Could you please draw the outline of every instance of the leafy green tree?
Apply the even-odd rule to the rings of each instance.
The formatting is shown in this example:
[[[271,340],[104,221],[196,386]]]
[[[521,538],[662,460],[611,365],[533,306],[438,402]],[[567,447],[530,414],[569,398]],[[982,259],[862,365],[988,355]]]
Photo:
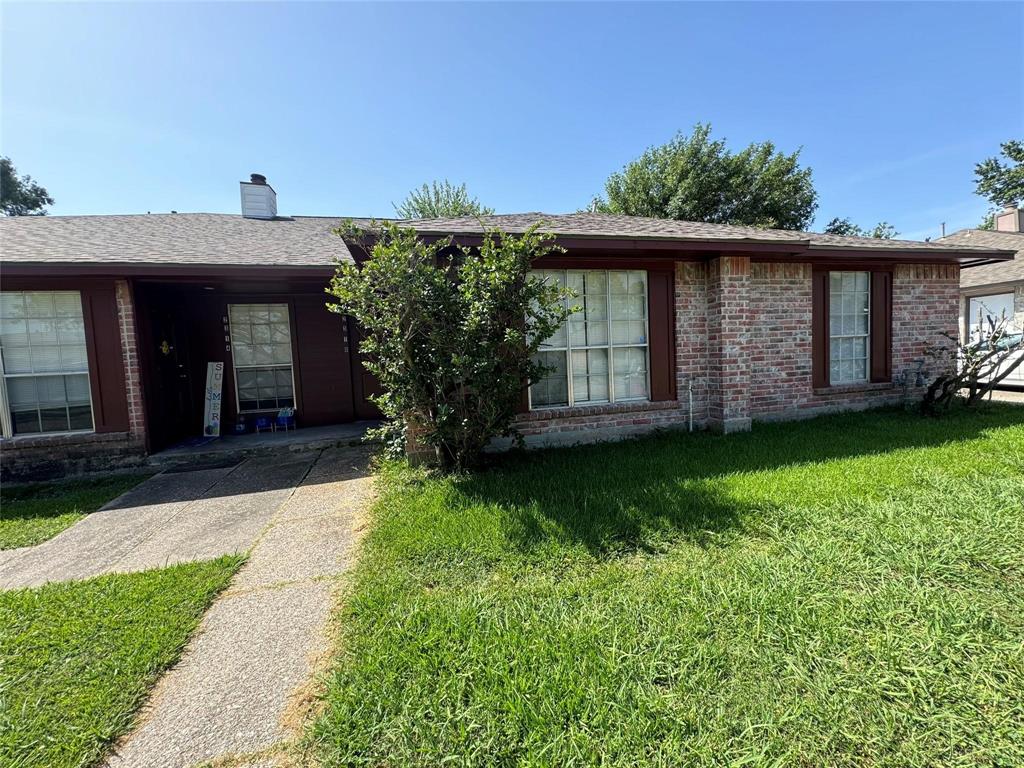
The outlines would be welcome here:
[[[54,201],[45,189],[39,185],[28,175],[19,176],[9,157],[0,157],[0,210],[5,216],[46,215],[45,206],[53,205]]]
[[[1010,140],[1001,144],[1001,155],[1006,158],[1007,162],[1002,161],[998,156],[988,158],[975,165],[976,189],[977,194],[988,199],[994,206],[1017,206],[1024,200],[1024,140]]]
[[[495,436],[510,435],[525,384],[539,379],[546,370],[535,358],[541,341],[551,336],[566,317],[564,292],[529,274],[536,258],[563,250],[535,227],[518,236],[488,229],[478,249],[456,245],[451,237],[426,244],[413,229],[386,222],[362,231],[350,223],[337,232],[368,255],[360,265],[340,265],[328,291],[337,299],[331,310],[353,316],[365,331],[361,348],[368,369],[379,380],[384,394],[373,397],[388,421],[378,432],[394,454],[404,449],[409,438],[433,449],[438,463],[445,469],[458,469],[476,464],[488,442]]]
[[[871,229],[866,229],[854,223],[847,217],[841,218],[835,217],[825,227],[823,232],[836,235],[867,237],[879,239],[893,239],[899,234],[893,225],[885,221],[880,222]]]
[[[435,181],[430,184],[425,184],[409,193],[402,202],[394,207],[398,216],[403,219],[412,219],[454,217],[487,215],[494,213],[493,209],[482,205],[477,198],[470,197],[464,183],[457,186],[451,184],[447,179],[440,183]]]
[[[640,157],[609,177],[605,186],[606,198],[596,197],[591,208],[603,212],[660,218],[797,230],[805,229],[810,225],[817,207],[817,195],[812,183],[811,169],[799,166],[799,150],[789,155],[777,151],[771,141],[755,143],[736,153],[731,152],[723,140],[711,140],[711,125],[697,124],[689,136],[680,133],[665,145],[650,148]]]

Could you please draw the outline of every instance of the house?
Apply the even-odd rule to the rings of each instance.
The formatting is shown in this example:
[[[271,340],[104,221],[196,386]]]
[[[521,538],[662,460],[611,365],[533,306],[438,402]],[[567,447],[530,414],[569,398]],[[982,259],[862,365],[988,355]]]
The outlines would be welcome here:
[[[324,289],[337,261],[353,261],[353,250],[332,231],[342,219],[277,215],[276,193],[263,177],[240,183],[242,215],[180,214],[9,218],[0,221],[0,349],[3,361],[0,452],[7,477],[125,465],[203,433],[207,364],[224,365],[221,420],[225,431],[293,407],[299,428],[375,417],[369,395],[374,387],[357,354],[358,329],[350,319],[326,310]],[[960,267],[1010,260],[1011,250],[984,245],[893,241],[584,213],[556,215],[533,214],[488,216],[484,223],[517,233],[542,220],[567,252],[536,264],[550,279],[567,282],[578,291],[584,309],[539,353],[553,371],[527,392],[519,425],[530,442],[558,443],[690,424],[727,432],[748,429],[752,419],[792,418],[846,408],[863,408],[898,401],[905,376],[913,386],[923,348],[941,331],[957,327]],[[467,245],[480,240],[483,224],[477,218],[415,221],[424,239],[454,235]]]
[[[1013,333],[1024,332],[1024,211],[1012,205],[994,216],[995,230],[964,229],[936,241],[946,244],[982,246],[1016,252],[1016,260],[998,262],[965,271],[961,274],[960,332],[964,338],[976,336],[980,327],[991,327],[1005,318],[1008,330]],[[1024,387],[1024,366],[1020,366],[1002,382],[1002,386]]]

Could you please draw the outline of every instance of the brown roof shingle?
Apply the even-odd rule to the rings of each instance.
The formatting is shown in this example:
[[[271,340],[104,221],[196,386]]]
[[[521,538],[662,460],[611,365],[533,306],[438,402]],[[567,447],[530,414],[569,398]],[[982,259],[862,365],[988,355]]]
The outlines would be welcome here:
[[[537,223],[542,223],[545,230],[564,236],[675,240],[697,242],[706,241],[806,245],[812,248],[890,251],[922,251],[945,252],[964,249],[931,242],[844,236],[809,232],[769,229],[744,226],[682,221],[585,212],[566,214],[549,214],[533,212],[518,214],[497,214],[477,218],[471,217],[407,220],[399,223],[407,224],[426,234],[446,234],[451,233],[480,234],[485,227],[497,227],[508,232],[518,233]],[[979,246],[979,250],[989,250],[983,246]]]
[[[332,232],[344,220],[340,217],[282,217],[272,220],[249,219],[231,214],[181,213],[95,216],[57,216],[0,218],[0,260],[9,264],[151,265],[314,268],[330,267],[337,261],[352,262],[352,256],[344,241]],[[852,251],[946,253],[978,252],[980,258],[993,255],[989,243],[935,243],[842,236],[749,227],[591,213],[554,214],[528,213],[461,218],[408,220],[404,222],[424,234],[480,234],[485,227],[497,227],[516,234],[539,222],[545,230],[566,237],[720,243],[759,243],[799,249],[844,249]]]
[[[0,218],[0,259],[9,263],[208,265],[277,267],[330,267],[337,260],[352,262],[352,257],[343,240],[330,231],[341,224],[342,218],[318,217],[301,217],[264,220],[245,218],[240,215],[197,213],[78,216],[35,216]]]
[[[968,246],[977,246],[1003,250],[1017,251],[1014,260],[964,269],[961,273],[961,288],[971,288],[1013,282],[1024,282],[1024,233],[990,231],[974,229],[964,229],[942,238],[937,242]]]

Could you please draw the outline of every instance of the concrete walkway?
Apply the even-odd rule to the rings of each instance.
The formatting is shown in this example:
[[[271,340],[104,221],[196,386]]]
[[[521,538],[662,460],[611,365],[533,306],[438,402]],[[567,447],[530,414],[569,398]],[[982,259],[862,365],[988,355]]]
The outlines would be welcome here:
[[[300,485],[287,491],[251,552],[250,559],[207,613],[179,663],[161,679],[140,716],[140,724],[116,746],[106,763],[109,768],[187,768],[211,762],[219,766],[272,766],[287,758],[287,745],[297,734],[293,729],[301,724],[306,687],[318,661],[330,650],[327,626],[338,575],[348,569],[373,484],[367,472],[367,449],[328,449],[304,467],[260,465],[262,471],[301,477]]]
[[[248,550],[274,514],[316,462],[317,452],[290,456],[250,459],[233,466],[186,472],[172,472],[156,475],[41,545],[7,551],[0,563],[0,589],[38,586],[46,582],[75,580],[112,572],[138,571],[185,561],[201,560]]]

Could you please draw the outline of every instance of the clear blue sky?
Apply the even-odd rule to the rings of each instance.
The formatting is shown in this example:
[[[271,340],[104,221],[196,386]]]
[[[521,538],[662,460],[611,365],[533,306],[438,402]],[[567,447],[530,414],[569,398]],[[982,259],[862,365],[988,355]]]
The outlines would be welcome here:
[[[943,219],[950,230],[977,224],[988,206],[973,194],[973,165],[1011,137],[1024,137],[1024,3],[494,4],[2,4],[1,151],[48,188],[57,201],[52,214],[188,211],[238,212],[238,181],[260,171],[276,186],[281,214],[387,215],[410,188],[435,177],[467,182],[471,192],[501,212],[577,210],[602,188],[605,177],[652,145],[705,120],[735,148],[767,138],[788,152],[801,146],[820,195],[819,228],[833,216],[848,216],[865,225],[887,218],[907,237],[935,235]]]

